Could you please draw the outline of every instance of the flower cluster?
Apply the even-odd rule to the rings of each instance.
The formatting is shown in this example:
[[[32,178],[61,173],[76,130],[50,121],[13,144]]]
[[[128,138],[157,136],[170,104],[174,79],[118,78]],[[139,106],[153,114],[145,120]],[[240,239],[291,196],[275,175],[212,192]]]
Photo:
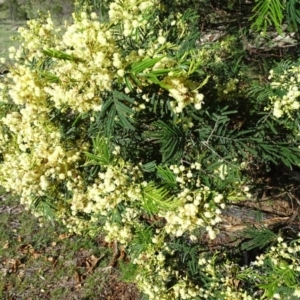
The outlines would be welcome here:
[[[147,1],[131,0],[121,0],[113,2],[109,5],[109,13],[110,21],[116,24],[120,24],[122,28],[122,32],[125,37],[131,36],[135,35],[137,30],[141,29],[149,30],[151,27],[151,25],[147,19],[147,12],[152,13],[153,9],[158,3],[154,0]]]
[[[200,256],[198,263],[201,267],[203,271],[210,280],[210,288],[206,291],[206,295],[202,298],[208,298],[209,296],[216,297],[216,293],[218,298],[228,300],[232,299],[243,300],[253,300],[254,298],[241,288],[237,288],[234,283],[234,278],[233,276],[235,272],[233,271],[239,268],[237,265],[231,262],[228,262],[222,265],[222,267],[216,265],[216,257],[208,258],[203,257],[205,256]]]
[[[300,107],[299,99],[300,93],[299,89],[300,79],[300,68],[298,65],[294,65],[289,69],[283,72],[283,74],[278,73],[271,69],[268,79],[271,80],[270,85],[273,90],[275,94],[269,98],[272,104],[273,115],[278,118],[282,117],[285,113],[286,114],[291,117],[291,113],[298,110]]]
[[[1,150],[4,160],[0,169],[1,183],[6,189],[14,192],[20,195],[22,200],[26,205],[31,206],[32,195],[41,196],[45,195],[49,189],[51,190],[53,185],[57,185],[62,182],[67,178],[73,178],[74,167],[81,158],[81,151],[87,150],[87,145],[82,145],[81,149],[73,150],[66,150],[60,141],[61,137],[60,132],[49,120],[47,114],[40,111],[33,106],[28,105],[19,112],[13,112],[5,116],[1,121],[2,125],[9,130],[11,138],[6,140],[6,144],[1,146]]]
[[[264,287],[264,295],[273,299],[287,299],[286,295],[280,288],[282,285],[293,289],[297,284],[297,278],[299,278],[300,272],[300,244],[299,233],[298,238],[288,243],[284,241],[282,237],[278,237],[276,243],[265,253],[258,256],[248,269],[241,270],[240,276],[246,278],[246,280],[255,281],[257,285],[260,285]],[[298,296],[299,291],[296,289],[293,295]]]
[[[278,237],[277,241],[277,245],[271,247],[269,252],[265,254],[260,255],[257,259],[253,264],[255,266],[262,266],[267,258],[270,258],[274,266],[277,266],[283,269],[288,268],[295,271],[300,272],[299,258],[300,250],[300,241],[296,239],[295,243],[289,245],[284,241],[282,237]]]
[[[182,158],[173,157],[163,162],[162,155],[154,146],[160,136],[154,124],[159,118],[184,127],[184,133],[191,131],[193,136],[204,102],[204,94],[198,91],[207,81],[199,70],[202,63],[210,61],[217,52],[221,59],[222,48],[230,52],[229,42],[219,46],[218,52],[204,47],[181,54],[178,45],[171,44],[168,33],[177,31],[180,39],[187,33],[187,27],[180,19],[180,15],[173,16],[170,25],[163,27],[164,21],[157,17],[156,10],[159,2],[155,0],[115,0],[109,6],[109,22],[100,22],[94,12],[90,16],[85,12],[74,14],[74,22],[60,29],[55,28],[49,15],[45,23],[36,19],[28,22],[28,27],[19,30],[22,43],[20,49],[10,48],[10,57],[16,62],[1,87],[0,100],[8,111],[0,115],[0,185],[21,197],[21,202],[28,208],[35,208],[34,214],[41,217],[44,204],[53,210],[53,215],[58,219],[73,233],[104,234],[106,242],[118,241],[132,256],[132,263],[138,270],[134,279],[140,289],[152,299],[207,299],[213,297],[221,284],[226,288],[220,295],[225,299],[252,299],[242,290],[235,290],[226,275],[218,286],[215,266],[211,260],[195,262],[211,280],[208,286],[188,277],[186,270],[178,270],[178,253],[171,248],[178,241],[192,245],[199,241],[199,234],[207,233],[211,241],[216,238],[226,200],[235,196],[231,193],[244,188],[240,182],[235,182],[235,187],[231,190],[210,183],[210,177],[217,182],[229,180],[232,170],[229,164],[216,165],[216,169],[208,172],[203,169],[201,149],[194,158],[187,151],[193,141],[180,137],[184,154]],[[296,84],[300,80],[295,79],[295,84],[287,95],[295,103],[297,96]],[[235,88],[237,81],[228,81],[226,92],[230,93]],[[176,132],[169,130],[169,144],[177,139]],[[288,253],[295,254],[295,248],[286,247]],[[286,261],[297,261],[281,254]],[[163,168],[166,177],[157,175]],[[145,133],[156,134],[153,140]],[[249,188],[245,187],[241,193],[247,193]],[[146,152],[153,146],[153,153]],[[274,257],[281,255],[274,250]],[[184,114],[189,109],[194,113]],[[216,163],[210,160],[209,165]]]
[[[96,223],[98,215],[107,217],[104,227],[109,240],[116,238],[122,231],[127,238],[124,243],[130,239],[131,228],[119,230],[133,215],[124,216],[123,225],[117,224],[107,216],[121,204],[143,202],[140,185],[147,185],[139,168],[119,158],[118,163],[103,167],[88,184],[82,166],[85,154],[93,145],[85,137],[89,123],[80,126],[81,133],[75,139],[66,138],[66,133],[71,132],[76,127],[66,127],[59,118],[63,119],[67,126],[71,126],[76,115],[101,111],[105,99],[115,83],[130,82],[140,91],[156,82],[162,88],[166,88],[175,102],[171,102],[171,108],[178,114],[189,104],[194,104],[197,109],[201,108],[203,96],[197,92],[198,84],[183,77],[183,73],[177,76],[169,70],[176,70],[178,59],[168,55],[168,50],[174,46],[167,43],[166,31],[162,28],[156,33],[156,37],[142,48],[135,51],[124,51],[124,41],[120,39],[120,33],[131,41],[134,36],[138,42],[140,30],[148,30],[153,24],[148,22],[155,9],[156,1],[142,1],[128,0],[111,2],[109,12],[110,22],[101,23],[94,12],[90,16],[86,13],[74,14],[74,23],[57,30],[49,16],[44,24],[41,20],[30,20],[25,28],[19,28],[21,43],[20,49],[10,48],[10,57],[17,62],[1,87],[3,91],[1,100],[7,104],[14,103],[14,110],[1,119],[1,150],[3,158],[0,171],[1,183],[7,189],[21,196],[22,202],[29,207],[39,197],[56,200],[52,203],[57,209],[57,214],[70,229],[77,232],[87,229],[88,225],[79,216],[85,214],[91,216],[90,223]],[[200,218],[193,213],[192,203],[187,203],[185,208],[189,213],[182,212],[182,219],[187,217],[191,219]],[[154,63],[141,69],[139,63],[143,64],[150,59],[154,59]],[[131,78],[141,75],[140,79],[125,81],[127,75]],[[154,81],[148,79],[153,77],[151,72],[158,72]],[[185,196],[182,192],[177,198],[182,201]],[[178,26],[183,30],[182,24],[178,21]],[[128,85],[122,86],[123,90],[128,89]],[[149,106],[149,99],[143,98]],[[200,225],[195,223],[190,229]],[[131,204],[126,209],[131,209]],[[176,22],[171,25],[176,26]]]
[[[28,22],[28,29],[23,28],[19,30],[21,38],[24,42],[18,50],[12,47],[11,52],[11,58],[21,62],[25,59],[25,64],[19,64],[13,73],[14,84],[10,86],[10,96],[15,100],[17,104],[21,104],[30,97],[40,102],[44,101],[60,110],[72,109],[81,113],[92,110],[97,111],[101,110],[106,93],[112,90],[112,84],[131,76],[125,70],[138,62],[144,63],[147,58],[157,59],[157,63],[144,69],[140,69],[140,78],[134,81],[138,89],[145,87],[153,83],[153,74],[160,73],[163,77],[160,85],[168,90],[170,97],[176,100],[171,102],[171,108],[175,113],[179,113],[188,105],[193,104],[196,109],[201,109],[204,95],[197,92],[198,83],[190,80],[180,72],[176,72],[176,66],[178,62],[167,54],[169,49],[173,49],[174,45],[165,42],[167,33],[161,29],[157,34],[156,42],[151,42],[144,48],[124,54],[122,42],[119,37],[120,23],[125,37],[132,38],[139,26],[153,26],[147,20],[146,13],[153,11],[156,1],[120,1],[110,3],[111,23],[101,23],[94,13],[89,17],[84,11],[78,16],[74,15],[74,23],[66,26],[64,30],[55,29],[49,16],[46,24],[33,20]],[[32,60],[37,58],[44,62],[45,70],[39,69],[33,70],[29,66]],[[125,80],[127,84],[126,90],[134,88],[132,80]],[[52,63],[47,66],[45,61],[52,57]],[[47,107],[46,103],[39,103],[40,107]],[[138,43],[141,38],[137,32],[136,37]],[[51,73],[46,69],[51,68]],[[156,84],[160,79],[155,79]]]
[[[223,199],[223,195],[210,190],[207,186],[201,184],[198,174],[197,174],[201,167],[200,163],[193,163],[189,168],[182,165],[178,166],[174,165],[170,165],[170,170],[172,170],[175,176],[175,180],[179,183],[180,188],[180,192],[176,194],[176,198],[181,203],[180,207],[175,211],[169,211],[160,213],[159,215],[164,218],[167,222],[165,229],[167,233],[172,234],[179,237],[188,232],[191,234],[190,237],[193,241],[195,238],[192,232],[199,227],[205,227],[211,239],[216,237],[217,230],[213,230],[213,226],[220,222],[222,220],[219,216],[221,212],[220,208],[226,208]]]
[[[205,227],[211,239],[215,239],[217,231],[212,227],[221,221],[220,215],[221,211],[219,207],[223,208],[226,206],[223,202],[223,195],[219,194],[216,194],[206,186],[201,185],[199,178],[193,174],[193,169],[199,168],[201,166],[197,163],[192,165],[190,169],[183,166],[177,166],[171,165],[170,168],[176,174],[176,180],[179,184],[181,189],[179,193],[175,196],[181,204],[180,207],[175,211],[169,211],[160,213],[160,216],[167,220],[165,228],[166,232],[174,235],[178,237],[182,236],[185,232],[190,232],[190,237],[193,241],[195,238],[192,232],[199,227]],[[195,186],[195,189],[192,189],[191,186]]]
[[[190,81],[185,78],[179,77],[176,78],[168,77],[163,80],[163,83],[167,85],[170,96],[176,100],[170,102],[171,106],[174,112],[181,113],[186,106],[192,103],[197,110],[201,109],[203,103],[204,95],[197,92],[196,86],[195,82]]]
[[[158,251],[157,247],[149,247],[146,251],[142,253],[133,261],[138,267],[139,272],[136,277],[136,282],[139,288],[151,299],[190,299],[199,295],[205,294],[205,290],[201,289],[185,278],[180,275],[179,272],[173,269],[169,266],[167,266],[167,256],[172,256],[172,251],[166,247],[160,248]],[[177,283],[170,288],[167,288],[167,283],[171,278],[176,279]]]

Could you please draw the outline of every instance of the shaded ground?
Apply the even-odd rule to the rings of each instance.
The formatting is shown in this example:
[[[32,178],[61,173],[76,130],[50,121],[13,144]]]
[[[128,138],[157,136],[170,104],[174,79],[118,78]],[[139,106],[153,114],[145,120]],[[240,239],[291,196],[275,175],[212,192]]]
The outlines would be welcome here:
[[[33,299],[59,299],[72,300],[76,299],[125,300],[137,300],[142,298],[134,285],[121,282],[119,273],[116,267],[120,253],[114,250],[116,245],[106,245],[101,238],[92,240],[87,237],[70,235],[57,225],[48,223],[40,227],[37,219],[23,209],[13,197],[3,194],[0,199],[0,299],[10,300]]]

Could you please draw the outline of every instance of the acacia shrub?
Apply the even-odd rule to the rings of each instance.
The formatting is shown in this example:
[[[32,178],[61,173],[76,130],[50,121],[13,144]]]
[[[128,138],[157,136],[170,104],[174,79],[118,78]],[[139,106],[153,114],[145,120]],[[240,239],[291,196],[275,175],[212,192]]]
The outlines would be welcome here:
[[[289,167],[298,163],[300,154],[294,127],[286,127],[285,135],[277,135],[276,129],[282,126],[276,117],[261,108],[269,109],[269,97],[261,97],[259,109],[250,97],[244,98],[245,104],[235,100],[235,95],[239,94],[239,99],[246,95],[249,81],[248,74],[237,68],[233,71],[227,64],[242,54],[235,50],[238,40],[230,36],[214,43],[199,43],[196,27],[197,17],[194,12],[172,13],[168,17],[158,1],[125,0],[110,2],[107,22],[100,22],[96,13],[78,12],[74,15],[74,23],[63,28],[56,28],[50,16],[45,20],[30,20],[27,28],[19,28],[21,43],[20,49],[11,48],[10,53],[15,62],[1,87],[1,120],[0,147],[1,151],[0,182],[7,190],[20,196],[20,201],[37,216],[57,219],[72,232],[79,234],[104,235],[107,242],[117,241],[130,256],[130,263],[122,265],[123,271],[150,299],[255,299],[253,293],[259,290],[269,299],[278,293],[283,293],[271,279],[276,277],[280,283],[282,272],[292,271],[284,284],[290,294],[294,293],[299,274],[299,251],[298,240],[291,243],[289,254],[282,254],[281,249],[285,244],[271,235],[267,242],[275,245],[250,268],[240,268],[236,260],[225,253],[211,253],[204,240],[217,238],[222,220],[222,211],[228,203],[248,199],[252,182],[250,166],[259,160],[263,166],[282,163]],[[235,119],[245,115],[245,106],[249,107],[251,118],[237,127]],[[276,262],[281,259],[289,261],[292,265],[278,268]],[[265,281],[252,275],[261,272],[265,277]],[[234,279],[242,282],[240,288],[235,286]],[[246,284],[251,278],[251,286]]]

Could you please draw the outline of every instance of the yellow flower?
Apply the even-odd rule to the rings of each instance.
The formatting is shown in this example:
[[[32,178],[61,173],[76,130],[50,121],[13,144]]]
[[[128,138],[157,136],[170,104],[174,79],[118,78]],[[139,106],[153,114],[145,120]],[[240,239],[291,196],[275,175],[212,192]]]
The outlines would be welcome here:
[[[158,43],[161,44],[165,44],[166,42],[166,38],[162,36],[159,36],[158,39]]]

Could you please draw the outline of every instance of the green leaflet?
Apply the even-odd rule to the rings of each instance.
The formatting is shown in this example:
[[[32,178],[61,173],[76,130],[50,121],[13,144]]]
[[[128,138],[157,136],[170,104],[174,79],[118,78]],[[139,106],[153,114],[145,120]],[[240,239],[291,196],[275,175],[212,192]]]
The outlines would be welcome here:
[[[134,63],[131,65],[130,72],[137,74],[142,72],[149,68],[153,67],[157,62],[161,60],[164,56],[160,56],[162,57],[151,58],[147,58],[140,62]]]
[[[268,26],[273,25],[276,29],[278,33],[281,33],[282,31],[281,27],[283,19],[283,12],[284,6],[281,2],[280,0],[256,0],[257,4],[256,5],[253,9],[253,13],[254,13],[250,18],[250,20],[254,20],[254,22],[251,27],[256,29],[257,31],[262,30],[266,32]]]
[[[164,122],[160,120],[152,123],[152,127],[154,128],[154,131],[149,131],[144,133],[145,138],[149,138],[160,145],[160,151],[162,155],[162,161],[163,163],[170,160],[180,156],[184,149],[185,143],[185,133],[180,127],[173,124]]]
[[[74,56],[61,51],[50,49],[45,49],[41,51],[45,54],[45,55],[50,57],[59,59],[72,61],[77,62],[85,62],[85,60],[78,58]]]
[[[105,166],[110,165],[113,161],[113,157],[110,150],[108,142],[104,137],[99,137],[99,136],[92,140],[93,144],[93,153],[85,152],[83,153],[85,154],[87,158],[87,163],[86,161],[85,166],[92,165],[96,165]]]
[[[277,235],[267,228],[266,227],[254,228],[250,227],[245,230],[244,231],[243,238],[247,238],[247,241],[242,244],[241,247],[242,250],[246,250],[248,251],[256,248],[261,249],[273,242],[277,240]]]
[[[133,109],[131,108],[134,101],[132,98],[122,92],[114,90],[108,99],[103,103],[101,111],[101,117],[106,121],[105,128],[105,132],[107,136],[110,136],[117,125],[120,126],[126,130],[134,130],[135,128],[133,125],[133,119],[130,118],[134,113]]]
[[[161,211],[167,211],[172,210],[179,206],[180,202],[175,200],[174,197],[169,195],[169,191],[166,189],[162,187],[158,187],[152,182],[150,182],[147,186],[142,188],[142,193],[143,201],[142,205],[144,209],[147,213],[152,214],[158,213]]]

